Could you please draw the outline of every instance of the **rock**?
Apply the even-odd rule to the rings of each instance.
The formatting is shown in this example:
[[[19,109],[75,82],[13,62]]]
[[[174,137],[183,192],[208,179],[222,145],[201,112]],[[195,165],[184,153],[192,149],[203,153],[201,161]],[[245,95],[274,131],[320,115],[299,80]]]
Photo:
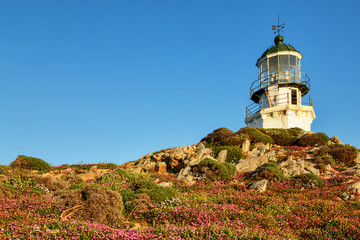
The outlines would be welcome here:
[[[200,150],[205,149],[205,148],[204,144],[200,142],[196,147],[199,151]]]
[[[346,201],[349,200],[354,199],[354,196],[353,196],[347,192],[343,192],[341,195],[342,200]]]
[[[341,142],[337,136],[333,136],[330,140],[332,140],[330,141],[336,144],[340,144],[343,145],[345,144]]]
[[[257,181],[253,183],[249,186],[249,189],[253,189],[259,191],[260,193],[265,191],[267,186],[268,180],[264,179],[263,180]]]
[[[321,175],[320,174],[320,173],[319,169],[317,169],[310,165],[307,165],[305,168],[305,170],[307,170],[317,176]]]
[[[154,171],[155,169],[156,164],[155,162],[147,161],[146,163],[142,165],[142,169],[148,172],[150,171]]]
[[[245,139],[244,144],[243,142],[241,149],[242,147],[242,150],[244,153],[248,153],[250,148],[250,140],[246,138]]]
[[[83,179],[84,182],[89,182],[94,180],[100,177],[98,174],[91,172],[87,173],[79,174],[78,176]]]
[[[171,169],[175,172],[179,172],[182,167],[183,169],[184,165],[183,161],[185,158],[185,154],[181,151],[178,151],[171,153],[168,158],[168,163]]]
[[[360,182],[354,182],[356,183],[352,183],[351,186],[350,184],[348,188],[353,191],[358,192],[356,193],[360,193]]]
[[[99,169],[98,171],[97,166],[94,166],[90,168],[90,172],[94,172],[95,173],[99,172]]]
[[[276,159],[276,154],[274,150],[271,150],[270,152],[265,155],[267,156],[269,161],[274,162],[276,162],[277,158]]]
[[[195,184],[194,177],[191,175],[189,175],[185,177],[184,176],[180,176],[176,177],[180,180],[181,180],[185,181],[186,184],[190,186],[193,186],[191,185]]]
[[[167,173],[167,164],[164,162],[160,162],[156,163],[155,167],[155,171],[158,173],[163,174],[163,173]]]
[[[278,165],[281,170],[286,177],[290,176],[294,177],[303,174],[312,173],[318,176],[321,172],[313,166],[315,166],[315,164],[299,159],[294,161],[291,155],[287,160],[280,163]]]
[[[158,185],[165,187],[172,187],[172,183],[168,182],[160,182],[162,183],[158,183]]]
[[[271,146],[267,143],[268,144],[259,143],[261,144],[256,144],[257,148],[256,146],[250,153],[250,156],[253,158],[262,156],[263,154],[264,156],[265,151],[269,149],[270,147]]]
[[[186,167],[182,169],[181,169],[177,176],[178,179],[182,179],[185,178],[190,175],[191,171],[191,167]]]
[[[253,158],[248,159],[240,160],[238,164],[235,165],[238,171],[243,172],[250,172],[254,171],[260,166],[268,162],[268,160],[267,156],[264,155],[264,156]]]
[[[225,162],[227,157],[227,150],[221,150],[218,154],[217,158],[215,159],[220,162]]]
[[[163,156],[166,154],[163,152],[155,154],[152,156],[152,158],[153,160],[157,163],[162,161],[163,160]]]
[[[7,179],[8,179],[6,175],[2,174],[0,174],[0,182],[7,181]]]

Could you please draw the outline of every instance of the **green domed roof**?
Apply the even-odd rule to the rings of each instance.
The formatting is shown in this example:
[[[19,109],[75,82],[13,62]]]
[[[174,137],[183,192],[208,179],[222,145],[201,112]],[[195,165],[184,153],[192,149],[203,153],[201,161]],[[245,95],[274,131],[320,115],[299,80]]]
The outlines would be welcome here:
[[[282,35],[277,35],[274,40],[275,45],[269,48],[264,52],[260,58],[264,57],[266,55],[277,52],[284,51],[294,51],[299,53],[301,53],[294,48],[294,47],[289,44],[283,44],[284,38]]]

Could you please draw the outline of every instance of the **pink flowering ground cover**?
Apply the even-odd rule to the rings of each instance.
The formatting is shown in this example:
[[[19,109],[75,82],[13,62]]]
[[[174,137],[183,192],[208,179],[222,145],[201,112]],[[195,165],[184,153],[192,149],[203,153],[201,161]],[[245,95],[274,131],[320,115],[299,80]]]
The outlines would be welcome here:
[[[266,191],[262,193],[247,188],[251,181],[246,174],[239,173],[228,181],[212,181],[205,179],[197,182],[190,187],[182,181],[177,180],[173,174],[165,174],[161,175],[153,173],[150,178],[157,179],[161,182],[171,182],[174,188],[180,192],[179,196],[159,202],[150,210],[134,210],[130,213],[124,212],[125,219],[116,219],[110,224],[97,224],[75,218],[61,219],[60,216],[64,209],[57,208],[51,193],[36,189],[30,181],[7,181],[13,184],[11,196],[0,196],[0,239],[360,239],[360,207],[359,196],[355,193],[350,193],[355,197],[351,200],[344,201],[339,198],[343,192],[347,191],[348,181],[359,181],[358,177],[347,173],[339,173],[330,178],[324,180],[324,185],[311,187],[294,179],[287,179],[280,182],[270,182]],[[98,187],[107,187],[103,183]]]

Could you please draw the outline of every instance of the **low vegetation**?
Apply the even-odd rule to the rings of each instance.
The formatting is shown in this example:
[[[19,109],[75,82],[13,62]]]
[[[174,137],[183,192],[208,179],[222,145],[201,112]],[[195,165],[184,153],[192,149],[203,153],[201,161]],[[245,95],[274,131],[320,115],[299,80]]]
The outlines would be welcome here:
[[[51,167],[48,163],[41,159],[27,156],[21,155],[19,155],[10,165],[11,167],[16,168],[31,170],[36,170],[42,172],[50,171]]]
[[[224,162],[224,163],[209,159],[205,159],[200,162],[198,166],[194,171],[195,173],[204,174],[206,175],[206,178],[213,180],[226,180],[231,178],[236,173],[236,169],[234,165]]]
[[[349,184],[360,182],[360,177],[354,165],[359,152],[355,147],[331,143],[325,134],[321,133],[303,135],[301,129],[267,129],[245,128],[235,133],[225,128],[219,128],[203,139],[205,146],[212,148],[215,158],[221,150],[227,150],[226,163],[206,158],[189,167],[194,180],[189,181],[179,178],[173,173],[157,173],[153,171],[132,173],[115,164],[81,164],[52,167],[43,160],[31,157],[20,156],[8,166],[0,165],[0,239],[175,239],[360,239],[359,193],[349,188]],[[247,138],[255,148],[259,142],[279,145],[271,148],[276,154],[271,162],[265,163],[252,172],[245,173],[237,172],[234,163],[245,157],[240,147]],[[278,164],[289,160],[297,163],[307,160],[320,170],[319,176],[309,172],[295,176],[284,175]],[[262,179],[269,180],[266,190],[262,193],[247,189],[251,184]],[[343,199],[344,193],[348,195],[348,199]],[[91,175],[96,177],[84,178]],[[332,169],[327,171],[330,165]]]
[[[223,150],[225,150],[227,151],[227,155],[226,162],[230,163],[234,163],[245,157],[244,156],[242,150],[242,149],[236,146],[215,146],[211,148],[214,150],[214,155],[215,157],[218,156],[219,152]]]

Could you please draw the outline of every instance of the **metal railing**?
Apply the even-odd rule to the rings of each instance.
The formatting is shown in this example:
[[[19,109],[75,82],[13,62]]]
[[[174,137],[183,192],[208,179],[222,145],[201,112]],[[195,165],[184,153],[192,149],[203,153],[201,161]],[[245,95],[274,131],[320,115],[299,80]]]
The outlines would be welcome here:
[[[277,94],[270,97],[270,99],[265,99],[265,101],[261,101],[261,103],[253,103],[246,107],[246,117],[249,117],[254,114],[258,112],[262,109],[267,109],[265,108],[280,106],[292,104],[292,105],[313,106],[313,104],[310,94],[306,97],[293,99],[289,93],[285,93],[287,94]]]
[[[270,86],[273,85],[285,83],[296,83],[306,85],[310,90],[310,79],[307,74],[299,72],[300,71],[284,71],[282,72],[270,73],[266,73],[266,75],[262,75],[255,81],[251,84],[250,91],[250,97],[256,92],[262,89]]]

